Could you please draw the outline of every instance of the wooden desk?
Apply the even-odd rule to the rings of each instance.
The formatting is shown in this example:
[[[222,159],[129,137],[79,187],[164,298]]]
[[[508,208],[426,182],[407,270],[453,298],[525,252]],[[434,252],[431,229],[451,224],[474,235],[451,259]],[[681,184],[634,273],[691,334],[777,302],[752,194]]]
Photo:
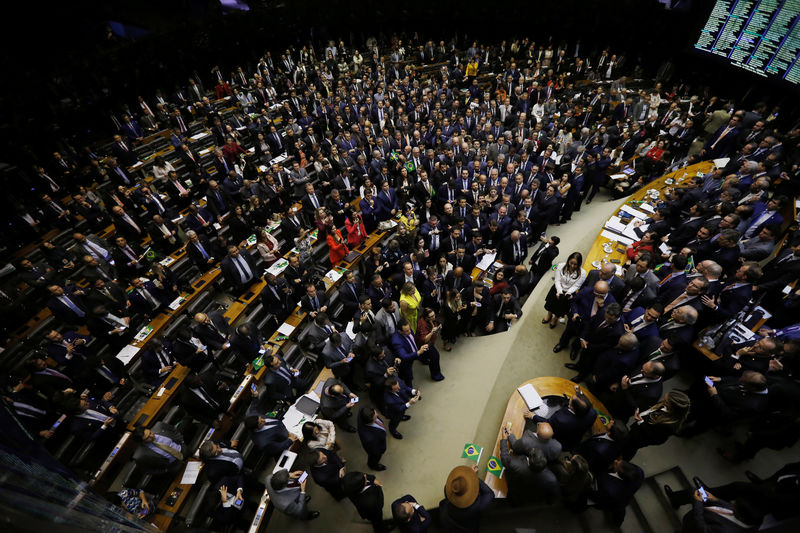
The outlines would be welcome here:
[[[160,501],[151,518],[150,522],[163,531],[167,530],[194,486],[194,484],[181,484],[184,468],[171,484]],[[166,501],[175,490],[180,490],[181,492],[172,505],[166,505]],[[199,468],[202,473],[203,462],[193,458],[191,458],[187,461],[186,465],[199,463]]]
[[[500,441],[504,439],[503,430],[507,423],[511,423],[510,431],[517,436],[521,435],[524,430],[526,421],[523,415],[530,410],[520,394],[515,388],[508,402],[498,434],[497,441],[491,454],[500,459]],[[532,384],[541,397],[566,395],[571,397],[575,392],[575,383],[563,378],[555,377],[539,377],[526,381],[518,386]],[[507,483],[505,475],[500,479],[487,471],[484,480],[487,485],[504,498],[507,493]],[[581,387],[582,391],[591,402],[596,411],[601,412],[610,419],[607,409],[588,389]],[[607,430],[599,415],[592,429],[593,433],[601,433]]]
[[[661,191],[670,186],[675,187],[685,186],[690,178],[696,176],[698,172],[705,173],[709,172],[714,166],[713,162],[705,161],[667,174],[647,184],[620,203],[620,207],[613,214],[618,216],[622,206],[633,200],[644,200],[648,189],[656,189]],[[595,261],[601,262],[605,259],[610,260],[619,260],[621,265],[628,261],[625,253],[618,252],[614,249],[607,255],[603,249],[603,245],[609,240],[601,235],[601,229],[591,248],[584,258],[583,268],[587,271],[595,267],[591,264]],[[675,183],[668,185],[664,182],[670,178],[674,179]],[[621,244],[617,244],[616,248],[626,248]],[[676,180],[684,178],[680,183]],[[634,205],[635,208],[640,209]]]
[[[153,395],[145,404],[127,426],[128,431],[134,431],[136,427],[140,426],[149,427],[154,421],[162,410],[170,404],[172,399],[179,389],[184,379],[188,376],[191,371],[189,367],[177,364]],[[159,397],[157,393],[164,387],[164,393]],[[167,384],[173,379],[175,380],[167,389]]]

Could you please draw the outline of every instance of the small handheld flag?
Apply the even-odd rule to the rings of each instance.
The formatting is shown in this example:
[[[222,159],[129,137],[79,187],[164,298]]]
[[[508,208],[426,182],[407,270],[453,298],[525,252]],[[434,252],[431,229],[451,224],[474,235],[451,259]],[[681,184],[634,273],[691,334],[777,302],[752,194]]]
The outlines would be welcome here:
[[[487,471],[492,474],[496,476],[497,478],[501,478],[503,473],[504,468],[500,460],[496,456],[491,456],[487,463]]]
[[[471,443],[467,443],[464,447],[461,457],[469,459],[477,463],[480,459],[482,452],[483,448],[477,445]]]

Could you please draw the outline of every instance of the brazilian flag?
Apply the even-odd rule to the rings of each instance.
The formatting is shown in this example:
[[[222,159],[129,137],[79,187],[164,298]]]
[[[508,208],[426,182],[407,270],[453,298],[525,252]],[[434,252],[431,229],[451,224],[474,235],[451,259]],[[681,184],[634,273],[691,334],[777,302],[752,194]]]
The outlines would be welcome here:
[[[487,463],[487,471],[492,474],[499,478],[503,477],[502,476],[503,470],[503,466],[500,460],[496,456],[491,456]]]
[[[415,171],[415,167],[413,163],[413,161],[409,161],[405,163],[405,168],[406,168],[408,172],[413,172]]]
[[[467,443],[464,447],[461,457],[469,459],[473,461],[478,462],[482,453],[483,448],[477,445],[471,443]]]
[[[689,275],[695,267],[695,263],[693,255],[691,256],[690,256],[687,262],[687,266],[685,268],[685,274]]]
[[[612,417],[609,415],[600,411],[596,410],[597,415],[600,420],[603,424],[604,426],[608,426],[608,424],[612,421]]]

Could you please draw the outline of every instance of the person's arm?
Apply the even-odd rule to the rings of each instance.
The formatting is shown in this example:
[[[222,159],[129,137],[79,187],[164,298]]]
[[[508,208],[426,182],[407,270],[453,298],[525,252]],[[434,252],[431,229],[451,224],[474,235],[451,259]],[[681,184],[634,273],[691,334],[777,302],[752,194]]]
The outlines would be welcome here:
[[[484,510],[494,499],[494,493],[490,487],[482,480],[479,479],[479,493],[477,501],[476,499],[477,506],[475,507],[479,510]]]

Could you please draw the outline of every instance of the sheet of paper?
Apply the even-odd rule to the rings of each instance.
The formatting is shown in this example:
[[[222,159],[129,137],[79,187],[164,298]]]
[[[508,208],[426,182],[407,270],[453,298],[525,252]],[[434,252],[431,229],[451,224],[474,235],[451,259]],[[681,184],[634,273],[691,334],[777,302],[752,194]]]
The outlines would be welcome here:
[[[616,216],[612,216],[605,224],[604,227],[618,233],[623,233],[625,229],[625,224],[622,223],[620,217]]]
[[[124,365],[128,365],[132,358],[138,354],[140,348],[132,345],[128,345],[123,347],[117,355],[116,358],[121,361]]]
[[[190,137],[190,139],[194,141],[207,137],[207,136],[211,134],[207,132],[202,132]]]
[[[332,269],[326,273],[325,277],[330,278],[331,282],[336,283],[342,277],[342,273],[334,269]]]
[[[484,271],[488,269],[493,263],[497,255],[496,253],[485,253],[480,262],[476,266],[477,268]]]
[[[627,237],[636,240],[640,239],[635,230],[637,229],[635,224],[636,220],[632,220],[629,224],[627,224],[622,234]]]
[[[542,399],[538,393],[535,389],[532,384],[529,383],[517,389],[523,398],[527,405],[530,410],[532,410],[542,406],[544,403]]]
[[[636,218],[643,220],[647,219],[649,216],[648,214],[626,204],[626,205],[621,206],[620,210],[625,212],[631,215]]]
[[[727,165],[730,160],[730,158],[720,158],[718,159],[714,159],[713,161],[714,165],[718,168],[723,168]]]
[[[659,249],[662,253],[667,254],[669,254],[671,250],[666,244],[667,243],[661,243],[659,247]]]
[[[266,272],[274,275],[279,276],[288,266],[288,260],[282,258],[277,261],[266,270]]]
[[[277,329],[278,333],[285,336],[290,336],[295,329],[295,326],[292,325],[285,322]]]
[[[611,180],[617,181],[618,180],[627,179],[628,175],[624,173],[619,173],[617,174],[613,174],[609,176]]]
[[[140,342],[145,340],[152,332],[154,328],[149,325],[142,327],[133,339]]]
[[[638,204],[640,208],[650,214],[655,213],[655,209],[653,206],[648,203],[641,203],[643,204]]]
[[[356,336],[356,334],[354,331],[354,326],[352,321],[348,321],[345,331],[347,335],[351,340],[355,340]]]
[[[198,461],[188,461],[185,469],[180,483],[186,485],[193,485],[196,481],[200,472],[202,466],[202,462]]]
[[[601,233],[601,236],[607,239],[612,241],[616,240],[617,242],[626,246],[633,244],[634,240],[617,233],[604,229]]]
[[[173,263],[176,262],[174,258],[170,256],[168,256],[158,262],[163,266],[168,267]]]
[[[208,148],[201,150],[197,153],[201,156],[202,156],[208,153],[212,150],[211,148]]]
[[[186,301],[186,297],[184,296],[180,296],[175,299],[168,305],[169,309],[173,311],[177,309]]]

